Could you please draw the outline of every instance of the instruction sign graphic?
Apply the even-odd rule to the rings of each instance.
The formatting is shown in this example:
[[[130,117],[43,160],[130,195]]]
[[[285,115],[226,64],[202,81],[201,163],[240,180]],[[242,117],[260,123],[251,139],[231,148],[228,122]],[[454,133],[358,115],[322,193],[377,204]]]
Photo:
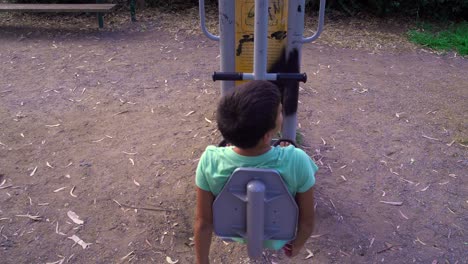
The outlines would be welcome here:
[[[235,58],[236,72],[253,72],[254,44],[255,8],[255,0],[235,0],[236,4],[235,8],[236,12],[235,37],[236,45]],[[268,17],[268,41],[267,64],[267,69],[280,57],[282,49],[286,47],[287,41],[287,28],[288,0],[269,0]]]

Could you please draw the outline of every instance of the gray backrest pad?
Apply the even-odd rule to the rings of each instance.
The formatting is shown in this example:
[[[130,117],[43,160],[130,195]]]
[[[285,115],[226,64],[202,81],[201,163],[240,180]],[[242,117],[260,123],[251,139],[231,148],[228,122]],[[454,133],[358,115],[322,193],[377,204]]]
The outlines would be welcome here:
[[[295,238],[298,215],[298,208],[294,199],[288,191],[284,181],[276,170],[269,169],[247,168],[239,168],[235,170],[226,183],[221,192],[216,198],[213,204],[214,230],[215,234],[222,237],[240,237],[245,238],[246,234],[246,226],[247,184],[253,180],[260,180],[265,185],[266,189],[264,208],[265,208],[264,220],[264,240],[270,239],[275,240],[291,240]]]

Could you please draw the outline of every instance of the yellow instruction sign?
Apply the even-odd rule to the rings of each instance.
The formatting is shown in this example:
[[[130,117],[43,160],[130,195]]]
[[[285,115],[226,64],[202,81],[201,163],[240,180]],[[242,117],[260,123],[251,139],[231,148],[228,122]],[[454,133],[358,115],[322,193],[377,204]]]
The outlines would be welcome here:
[[[255,8],[255,0],[236,0],[236,7],[235,5],[236,15],[235,35],[236,47],[235,58],[236,72],[253,73],[254,43]],[[267,64],[267,69],[280,57],[282,49],[286,46],[287,40],[288,0],[269,0],[268,17],[269,24],[268,29],[268,41]]]

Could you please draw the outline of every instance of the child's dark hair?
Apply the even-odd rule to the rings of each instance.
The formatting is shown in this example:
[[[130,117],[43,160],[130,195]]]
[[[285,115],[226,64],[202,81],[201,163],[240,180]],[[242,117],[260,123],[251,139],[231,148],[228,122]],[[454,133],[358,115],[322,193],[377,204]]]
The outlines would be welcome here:
[[[218,128],[225,140],[238,147],[246,149],[255,147],[263,136],[270,130],[275,128],[279,105],[281,98],[279,88],[274,84],[268,81],[251,81],[235,88],[234,92],[223,97],[218,105],[217,114],[217,118]]]

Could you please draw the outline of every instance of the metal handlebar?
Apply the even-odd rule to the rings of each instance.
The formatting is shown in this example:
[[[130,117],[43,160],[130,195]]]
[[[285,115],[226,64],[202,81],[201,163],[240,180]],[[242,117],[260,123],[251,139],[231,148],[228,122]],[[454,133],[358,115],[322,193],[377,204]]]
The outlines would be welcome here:
[[[316,33],[312,36],[307,38],[303,38],[301,42],[302,43],[309,43],[315,40],[319,37],[323,30],[325,14],[325,8],[326,0],[320,0],[319,17],[319,21]],[[202,1],[204,0],[200,0]]]
[[[203,0],[199,0],[199,8],[200,24],[202,31],[208,38],[215,41],[219,41],[220,39],[220,37],[210,33],[207,28],[206,26],[205,19],[205,1]]]
[[[212,76],[212,80],[215,81],[221,80],[226,81],[237,81],[242,80],[244,79],[243,74],[244,73],[236,72],[214,72]]]
[[[215,72],[212,76],[213,81],[218,81],[220,80],[227,81],[255,80],[254,74],[249,73],[235,72]],[[306,83],[307,81],[307,73],[277,73],[273,74],[267,73],[265,79],[266,80],[277,81],[288,80],[301,82]]]

